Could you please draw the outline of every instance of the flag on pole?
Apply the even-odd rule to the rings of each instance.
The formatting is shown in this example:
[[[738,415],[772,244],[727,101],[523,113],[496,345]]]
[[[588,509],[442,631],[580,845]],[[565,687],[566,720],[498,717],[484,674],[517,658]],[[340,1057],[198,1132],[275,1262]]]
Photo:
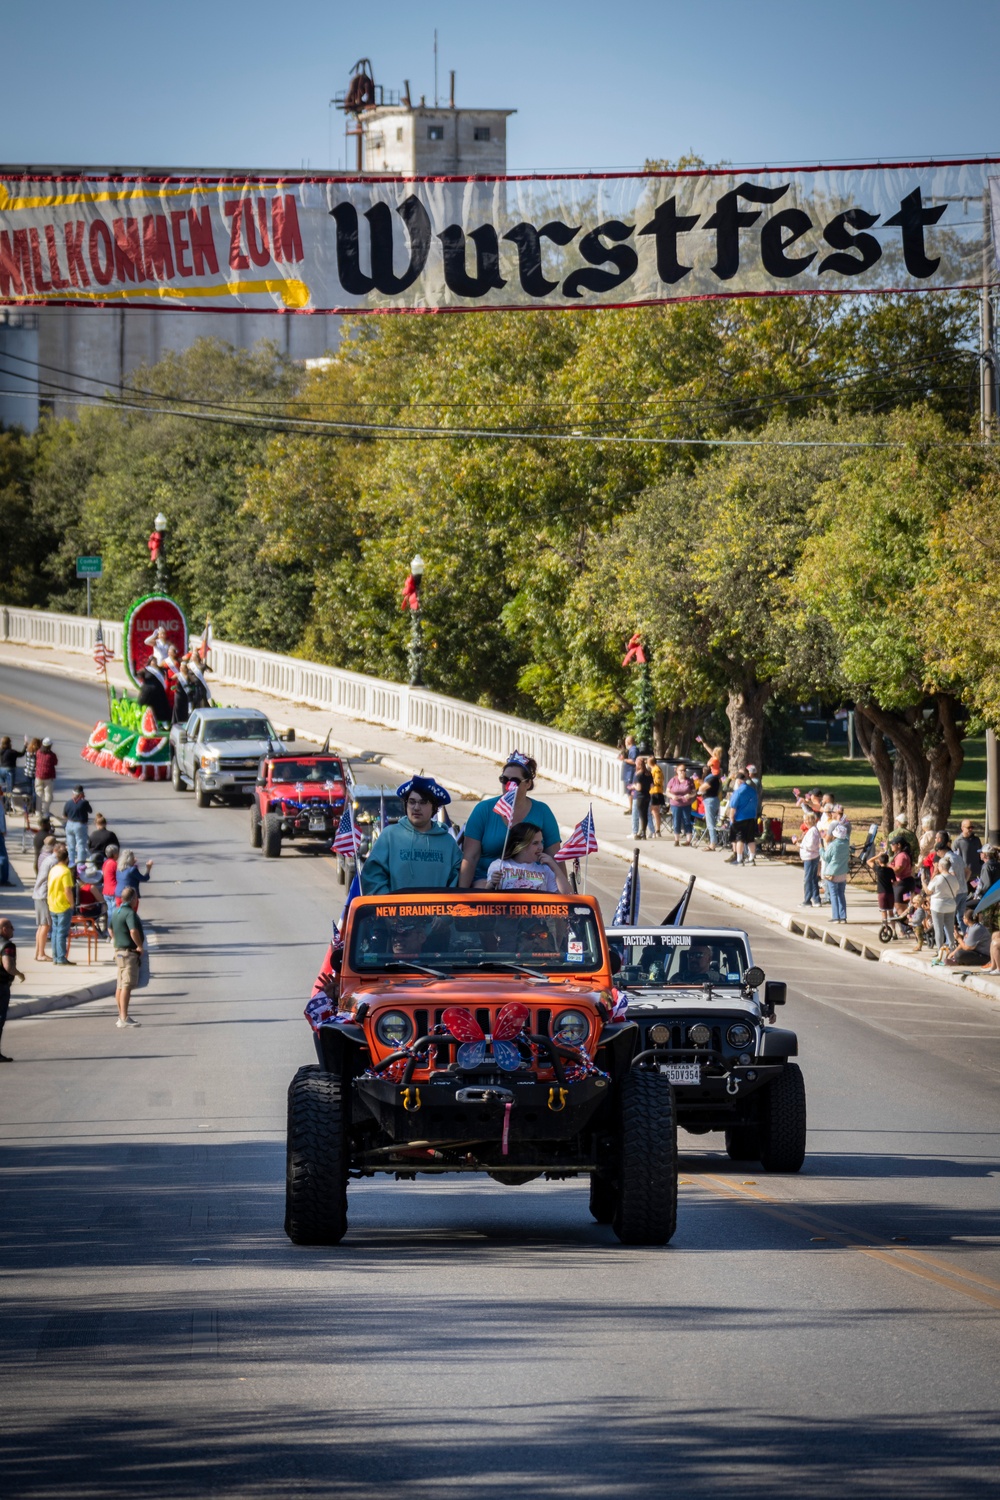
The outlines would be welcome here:
[[[638,870],[634,865],[630,865],[619,901],[612,919],[612,926],[627,926],[631,924],[631,913],[633,909],[633,876],[635,889],[634,909],[638,912],[639,906],[639,875]]]
[[[583,820],[578,823],[570,836],[555,853],[554,858],[559,861],[567,861],[581,858],[598,851],[592,808]]]
[[[351,859],[356,859],[363,837],[354,822],[352,804],[349,797],[345,804],[344,810],[334,838],[333,851]]]
[[[94,660],[98,676],[106,672],[108,663],[114,656],[113,648],[105,642],[101,622],[98,621],[93,651]]]
[[[513,811],[519,785],[513,781],[508,783],[505,791],[502,796],[498,798],[494,806],[494,812],[502,818],[509,828],[513,822]]]

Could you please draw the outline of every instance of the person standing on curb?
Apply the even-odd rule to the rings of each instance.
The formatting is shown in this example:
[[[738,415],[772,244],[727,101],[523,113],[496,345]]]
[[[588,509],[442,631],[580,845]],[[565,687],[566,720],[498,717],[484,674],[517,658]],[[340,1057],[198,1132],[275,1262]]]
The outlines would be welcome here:
[[[821,873],[830,897],[831,909],[831,923],[847,923],[846,884],[850,861],[850,838],[842,828],[837,828],[823,845],[821,856]]]
[[[52,738],[44,737],[35,757],[35,794],[36,810],[44,816],[50,816],[53,797],[58,759],[52,748]]]
[[[0,1042],[2,1042],[2,1033],[7,1018],[13,981],[16,977],[23,983],[26,977],[16,966],[16,946],[13,941],[14,929],[9,919],[2,919],[0,923]],[[0,1062],[8,1062],[13,1060],[0,1051]]]
[[[119,905],[112,919],[114,954],[117,971],[116,1002],[119,1014],[116,1024],[119,1029],[140,1024],[128,1015],[131,992],[138,982],[140,964],[144,946],[144,930],[136,909],[136,889],[129,885],[122,892]]]
[[[36,879],[32,894],[36,924],[36,937],[35,958],[37,962],[47,962],[51,961],[45,950],[51,927],[51,916],[47,905],[48,889],[48,876],[56,862],[56,841],[54,835],[48,834],[45,838],[40,851]]]
[[[55,851],[56,858],[49,872],[47,884],[47,904],[51,915],[53,958],[54,964],[62,966],[73,965],[75,961],[69,960],[67,954],[69,931],[74,901],[74,886],[73,875],[68,863],[68,852],[65,844],[59,844]]]
[[[83,785],[77,785],[74,789],[72,798],[65,803],[63,810],[64,832],[71,868],[75,869],[79,865],[85,863],[87,857],[88,827],[89,817],[93,810],[91,805],[85,797]]]
[[[746,782],[742,775],[736,775],[730,797],[731,833],[734,853],[725,861],[739,866],[745,862],[750,865],[755,864],[756,846],[758,796],[752,784]]]
[[[816,812],[806,812],[803,819],[806,828],[798,845],[803,867],[804,885],[802,907],[820,907],[819,875],[821,852],[821,837],[817,826],[818,818]]]

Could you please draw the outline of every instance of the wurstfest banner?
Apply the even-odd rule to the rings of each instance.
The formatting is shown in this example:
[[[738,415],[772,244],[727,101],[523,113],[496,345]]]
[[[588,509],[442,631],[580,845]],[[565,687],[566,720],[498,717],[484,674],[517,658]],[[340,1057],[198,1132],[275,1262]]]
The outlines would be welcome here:
[[[702,298],[926,291],[970,287],[996,278],[996,261],[986,253],[990,183],[1000,184],[1000,159],[948,162],[736,171],[427,179],[353,176],[73,172],[0,168],[0,305],[106,305],[252,312],[367,313],[633,306]]]

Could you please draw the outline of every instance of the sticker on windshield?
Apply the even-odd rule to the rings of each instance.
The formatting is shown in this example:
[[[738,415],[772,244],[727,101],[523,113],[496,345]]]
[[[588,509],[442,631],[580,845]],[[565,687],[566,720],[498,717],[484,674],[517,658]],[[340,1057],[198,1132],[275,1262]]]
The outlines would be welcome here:
[[[579,906],[574,908],[573,909],[573,914],[578,915],[590,915],[590,908]]]
[[[582,941],[569,939],[567,946],[567,962],[583,962],[584,958],[584,945]]]
[[[689,934],[680,934],[678,935],[661,935],[660,940],[661,944],[666,947],[691,947],[692,939]]]

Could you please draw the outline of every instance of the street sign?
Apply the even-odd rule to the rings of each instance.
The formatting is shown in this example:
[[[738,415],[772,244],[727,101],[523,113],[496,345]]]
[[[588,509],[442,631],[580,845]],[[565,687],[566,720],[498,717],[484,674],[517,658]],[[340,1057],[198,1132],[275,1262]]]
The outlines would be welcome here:
[[[87,578],[101,577],[103,573],[103,559],[99,556],[77,556],[76,575],[78,579]]]

